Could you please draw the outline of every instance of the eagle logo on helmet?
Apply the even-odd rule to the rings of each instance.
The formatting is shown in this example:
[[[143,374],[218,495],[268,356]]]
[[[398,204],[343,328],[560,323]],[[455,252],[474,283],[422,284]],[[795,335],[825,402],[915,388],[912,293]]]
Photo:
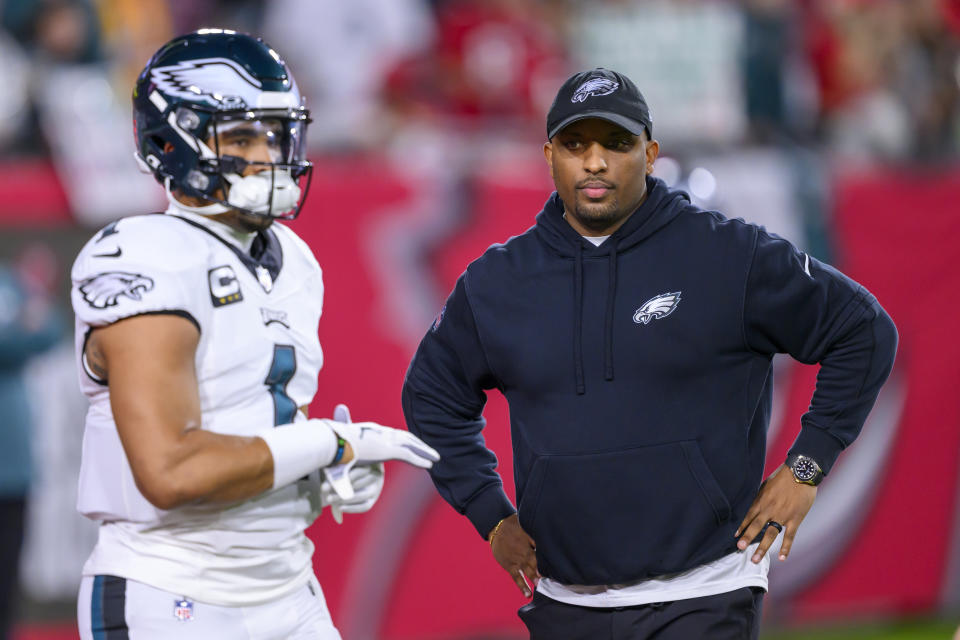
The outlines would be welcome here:
[[[142,299],[142,294],[152,290],[154,286],[154,282],[151,278],[138,274],[117,271],[98,274],[82,281],[79,286],[79,290],[87,303],[94,308],[101,309],[116,305],[121,296],[125,296],[133,300],[138,301]]]
[[[238,109],[257,106],[257,97],[262,89],[262,83],[247,72],[242,66],[227,58],[205,58],[183,61],[171,66],[157,67],[151,70],[151,80],[162,93],[194,101],[205,101],[211,106],[226,109]]]
[[[590,79],[578,87],[570,101],[576,103],[585,101],[588,97],[609,95],[619,88],[619,83],[604,77]]]
[[[634,314],[633,319],[635,323],[646,325],[650,323],[653,319],[661,319],[671,314],[677,307],[681,299],[681,292],[676,292],[661,294],[652,298],[643,304]]]

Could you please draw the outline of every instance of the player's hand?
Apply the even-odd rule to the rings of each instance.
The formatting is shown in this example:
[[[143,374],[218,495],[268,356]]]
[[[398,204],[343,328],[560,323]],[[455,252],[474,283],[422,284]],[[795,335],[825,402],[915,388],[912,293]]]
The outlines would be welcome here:
[[[354,491],[349,476],[350,469],[356,464],[374,464],[390,460],[399,460],[420,468],[429,469],[440,457],[436,451],[411,433],[370,422],[354,423],[350,421],[349,411],[345,405],[338,405],[334,413],[334,421],[329,423],[330,427],[349,444],[353,455],[349,461],[343,464],[327,467],[324,474],[337,494],[346,501],[354,498]]]
[[[814,502],[817,492],[817,487],[796,482],[789,467],[782,465],[762,483],[758,495],[753,502],[735,535],[739,538],[738,548],[743,551],[758,535],[763,534],[758,547],[751,560],[755,563],[760,562],[778,535],[777,528],[765,525],[772,520],[782,525],[784,536],[780,551],[779,560],[787,560],[797,530]]]
[[[503,521],[490,541],[493,555],[496,560],[507,572],[524,595],[529,598],[532,594],[526,579],[535,587],[540,578],[537,566],[534,541],[520,526],[517,514],[513,514]]]
[[[363,464],[354,466],[349,470],[348,477],[354,492],[353,497],[347,500],[340,497],[329,481],[325,476],[320,488],[322,505],[331,507],[332,514],[337,524],[342,523],[344,513],[362,513],[371,509],[381,494],[385,479],[385,470],[382,462],[371,465]]]

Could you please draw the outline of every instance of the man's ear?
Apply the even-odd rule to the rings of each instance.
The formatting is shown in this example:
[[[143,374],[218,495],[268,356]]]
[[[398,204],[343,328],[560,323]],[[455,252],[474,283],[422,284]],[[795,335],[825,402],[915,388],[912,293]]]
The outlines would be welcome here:
[[[646,172],[649,176],[653,171],[655,162],[659,154],[659,142],[656,140],[650,140],[646,145],[645,151],[646,159]]]
[[[548,141],[544,143],[543,150],[544,156],[549,169],[552,181],[554,178],[554,173],[552,161],[552,156],[553,150],[552,143]]]

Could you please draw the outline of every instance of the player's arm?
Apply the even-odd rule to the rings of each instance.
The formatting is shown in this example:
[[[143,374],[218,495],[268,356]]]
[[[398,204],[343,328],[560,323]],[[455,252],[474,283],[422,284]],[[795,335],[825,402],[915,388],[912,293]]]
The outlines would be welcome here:
[[[334,464],[348,469],[355,462],[378,462],[395,459],[428,468],[437,457],[435,452],[410,434],[369,422],[331,427],[332,421],[314,419],[265,429],[257,438],[218,434],[201,429],[201,417],[195,361],[200,332],[191,321],[176,315],[137,315],[94,330],[87,344],[88,365],[108,380],[115,423],[139,490],[152,504],[164,510],[193,502],[230,502],[244,499],[289,483],[319,468]]]
[[[121,440],[139,490],[155,507],[168,509],[192,502],[234,501],[251,497],[271,488],[274,478],[274,461],[268,446],[261,438],[224,435],[202,430],[195,357],[199,336],[198,327],[178,315],[141,315],[125,319],[93,331],[87,344],[88,363],[93,370],[108,380],[113,414]],[[344,458],[352,457],[352,451],[345,451]]]

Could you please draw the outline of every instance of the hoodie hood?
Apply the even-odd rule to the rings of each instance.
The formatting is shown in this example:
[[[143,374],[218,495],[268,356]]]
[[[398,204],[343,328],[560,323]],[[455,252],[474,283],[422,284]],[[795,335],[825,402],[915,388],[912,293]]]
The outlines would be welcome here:
[[[585,240],[564,218],[564,204],[557,192],[553,192],[536,218],[535,229],[539,237],[561,255],[575,258],[578,244],[588,256],[609,254],[611,246],[615,246],[617,252],[626,251],[642,241],[673,220],[690,202],[689,194],[679,190],[672,190],[659,178],[646,176],[647,196],[641,205],[609,239],[597,247]]]
[[[662,180],[649,176],[646,178],[647,196],[644,201],[619,229],[598,247],[583,238],[564,218],[564,205],[557,192],[553,193],[536,219],[535,231],[543,241],[562,256],[573,258],[572,274],[575,292],[573,312],[574,336],[574,360],[577,394],[584,394],[586,390],[583,369],[582,341],[583,297],[583,259],[585,254],[589,257],[606,256],[608,261],[608,272],[604,324],[604,364],[605,380],[614,380],[613,346],[612,341],[617,274],[617,254],[629,250],[670,222],[689,204],[691,198],[684,192],[670,190]]]

